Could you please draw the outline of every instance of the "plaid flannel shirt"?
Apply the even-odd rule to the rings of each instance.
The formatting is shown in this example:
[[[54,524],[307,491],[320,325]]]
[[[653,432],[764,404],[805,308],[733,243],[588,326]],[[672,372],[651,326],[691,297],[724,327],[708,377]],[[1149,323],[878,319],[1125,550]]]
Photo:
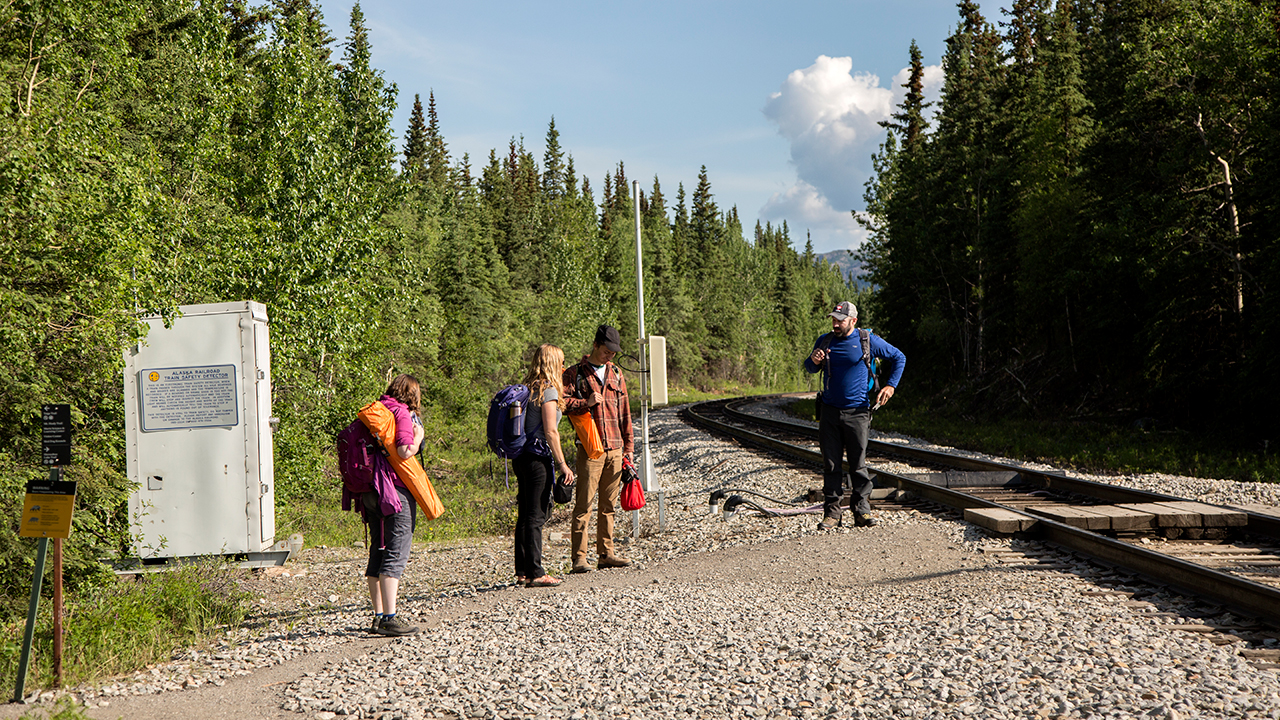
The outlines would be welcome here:
[[[572,414],[591,413],[606,451],[621,448],[625,456],[634,457],[634,442],[631,416],[625,378],[614,363],[606,363],[603,385],[584,356],[581,361],[565,370],[562,377],[566,395],[565,402],[565,413]],[[601,393],[603,400],[594,408],[588,408],[586,401],[581,395],[589,396],[592,391]],[[581,378],[583,387],[579,393],[579,378]]]

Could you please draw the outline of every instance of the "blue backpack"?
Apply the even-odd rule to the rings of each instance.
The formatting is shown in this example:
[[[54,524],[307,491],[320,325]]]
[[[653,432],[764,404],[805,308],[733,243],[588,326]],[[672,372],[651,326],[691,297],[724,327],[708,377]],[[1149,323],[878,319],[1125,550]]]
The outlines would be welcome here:
[[[491,400],[487,424],[487,438],[490,449],[501,458],[508,459],[516,457],[525,449],[527,438],[525,431],[525,418],[529,397],[529,388],[518,384],[504,387]]]
[[[880,363],[879,359],[872,356],[870,345],[871,330],[859,328],[857,330],[859,335],[862,352],[862,360],[867,369],[868,377],[866,391],[868,400],[872,411],[877,410],[880,406],[874,403],[882,386],[878,375]],[[817,348],[828,352],[831,344],[831,332],[822,336],[817,344]],[[822,403],[822,391],[817,394],[815,405],[815,418],[820,414]],[[823,378],[825,390],[825,384],[829,379],[825,369],[826,361],[824,358]]]

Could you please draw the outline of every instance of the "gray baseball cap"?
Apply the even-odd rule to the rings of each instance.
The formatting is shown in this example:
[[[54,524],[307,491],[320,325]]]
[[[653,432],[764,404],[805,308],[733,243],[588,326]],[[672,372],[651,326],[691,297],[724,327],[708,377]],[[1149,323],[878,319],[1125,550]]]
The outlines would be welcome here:
[[[855,305],[846,301],[842,301],[837,304],[829,316],[842,321],[850,317],[857,317],[857,311]]]

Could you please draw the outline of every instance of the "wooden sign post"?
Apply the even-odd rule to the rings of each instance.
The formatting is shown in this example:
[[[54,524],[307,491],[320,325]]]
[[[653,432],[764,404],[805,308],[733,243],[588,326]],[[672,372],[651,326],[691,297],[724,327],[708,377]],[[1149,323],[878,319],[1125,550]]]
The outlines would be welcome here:
[[[22,702],[34,634],[49,538],[55,539],[54,606],[54,669],[56,682],[60,685],[62,678],[61,658],[62,654],[61,619],[62,613],[61,540],[69,537],[76,491],[76,482],[61,481],[61,467],[70,464],[71,438],[70,405],[43,405],[42,410],[42,463],[51,467],[48,481],[28,481],[18,536],[39,538],[29,608],[16,682],[13,702]]]

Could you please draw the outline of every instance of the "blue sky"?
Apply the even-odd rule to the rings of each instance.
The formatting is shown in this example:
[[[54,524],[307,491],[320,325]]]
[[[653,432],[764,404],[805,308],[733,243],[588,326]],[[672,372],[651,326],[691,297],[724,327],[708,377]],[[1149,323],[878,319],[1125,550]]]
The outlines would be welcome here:
[[[434,91],[441,128],[453,159],[469,152],[474,168],[485,165],[490,149],[504,153],[510,139],[520,140],[541,160],[548,123],[554,115],[563,148],[572,155],[578,173],[588,175],[598,203],[604,179],[622,160],[628,176],[647,190],[656,174],[671,203],[681,182],[691,194],[701,165],[706,165],[716,202],[723,210],[736,205],[749,234],[756,220],[788,223],[794,243],[802,248],[808,231],[818,252],[855,246],[862,238],[848,211],[862,208],[862,187],[871,170],[870,156],[884,136],[877,124],[900,101],[910,41],[915,38],[929,67],[926,92],[936,98],[943,77],[939,66],[945,39],[959,18],[954,0],[739,1],[615,2],[609,0],[424,2],[366,0],[361,5],[370,29],[374,64],[400,91],[394,126],[400,144],[416,92],[426,106],[428,93]],[[342,40],[348,32],[352,0],[323,0],[320,5],[332,33]],[[998,4],[983,6],[989,21],[1002,20]]]

